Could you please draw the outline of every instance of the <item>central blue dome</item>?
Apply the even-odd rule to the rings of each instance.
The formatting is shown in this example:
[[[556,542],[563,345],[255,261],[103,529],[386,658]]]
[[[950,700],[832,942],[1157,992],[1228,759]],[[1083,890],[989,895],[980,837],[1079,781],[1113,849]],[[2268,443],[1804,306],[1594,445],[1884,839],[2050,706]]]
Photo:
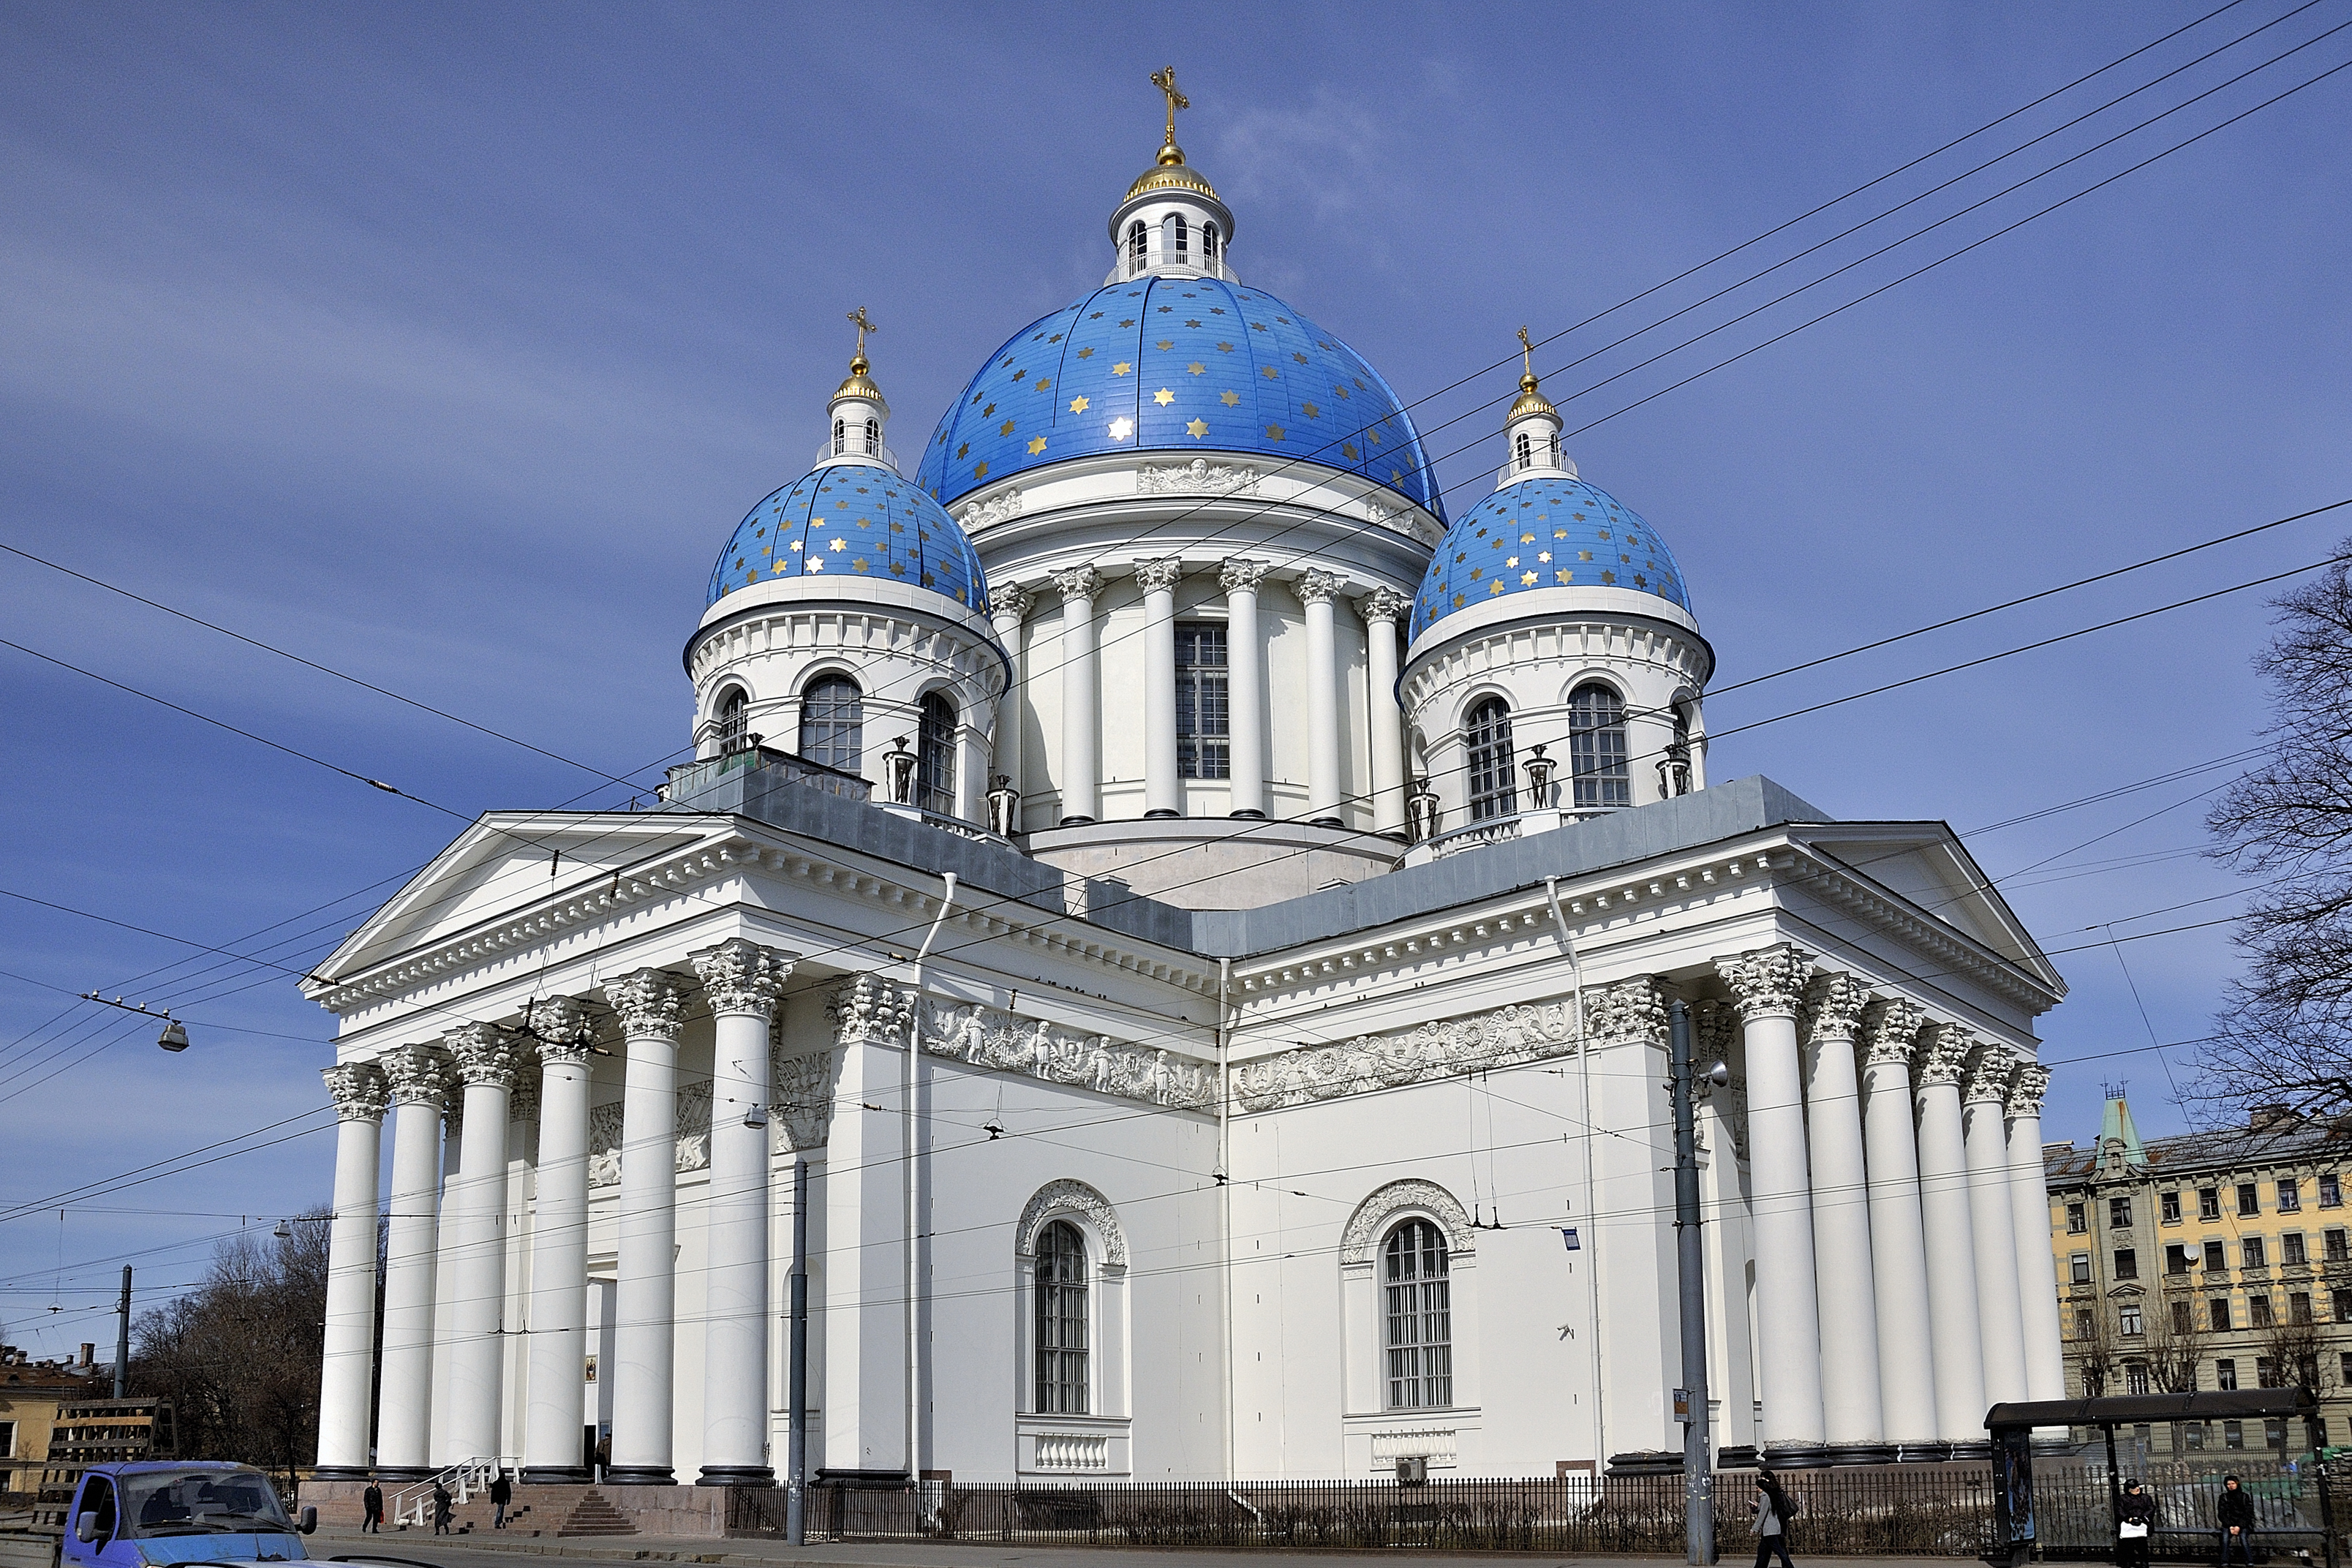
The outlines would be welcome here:
[[[834,579],[879,575],[939,593],[970,610],[985,613],[988,593],[982,570],[967,535],[938,502],[890,468],[863,461],[828,463],[760,501],[738,526],[713,567],[706,604],[759,582],[829,575]]]
[[[1065,459],[1128,450],[1255,452],[1351,471],[1386,486],[1444,520],[1443,500],[1416,428],[1387,383],[1347,345],[1269,293],[1208,278],[1150,277],[1116,282],[1023,329],[1003,344],[963,390],[926,448],[917,482],[946,505],[991,482]]]

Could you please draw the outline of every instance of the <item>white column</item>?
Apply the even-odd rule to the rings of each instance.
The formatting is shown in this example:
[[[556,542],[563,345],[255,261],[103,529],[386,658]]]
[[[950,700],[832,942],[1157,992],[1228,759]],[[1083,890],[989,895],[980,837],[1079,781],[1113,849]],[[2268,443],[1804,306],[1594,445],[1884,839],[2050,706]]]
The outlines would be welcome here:
[[[452,1259],[465,1221],[456,1206],[460,1191],[465,1097],[452,1064],[445,1099],[441,1153],[439,1217],[436,1228],[430,1404],[430,1450],[433,1468],[442,1468],[466,1457],[450,1452],[449,1427],[456,1404],[451,1392],[454,1362],[455,1294],[460,1273]]]
[[[814,1189],[829,1244],[810,1288],[822,1313],[823,1458],[810,1460],[835,1468],[903,1472],[909,1468],[908,1292],[901,1165],[908,1123],[900,1113],[901,1075],[914,996],[868,973],[843,981],[831,996],[837,1063],[823,1180]]]
[[[430,1446],[437,1218],[446,1069],[441,1058],[423,1046],[396,1047],[380,1059],[395,1109],[393,1160],[388,1200],[383,1321],[376,1456],[378,1474],[388,1480],[421,1479],[432,1473]]]
[[[1061,799],[1060,822],[1066,826],[1092,823],[1099,814],[1099,693],[1093,601],[1102,584],[1091,565],[1054,574],[1054,583],[1062,595],[1060,650],[1063,703],[1059,788]]]
[[[608,999],[620,1017],[625,1052],[615,1303],[614,1419],[606,1480],[616,1485],[674,1485],[672,1469],[676,1223],[677,1046],[684,989],[677,976],[648,968],[606,986]]]
[[[2019,1299],[2017,1259],[2004,1121],[2006,1101],[2017,1064],[2012,1052],[1996,1043],[1981,1047],[1964,1080],[1962,1091],[1965,1156],[1976,1267],[1979,1320],[1988,1405],[2027,1399],[2022,1318]]]
[[[1338,672],[1332,605],[1340,588],[1340,578],[1329,573],[1310,569],[1296,586],[1305,609],[1307,636],[1307,697],[1309,757],[1308,820],[1319,826],[1345,826],[1339,810],[1341,791]]]
[[[1135,575],[1143,591],[1145,687],[1142,698],[1146,736],[1146,818],[1171,818],[1184,816],[1184,785],[1179,773],[1176,700],[1174,596],[1182,570],[1177,558],[1139,563]]]
[[[1356,602],[1367,631],[1368,662],[1368,710],[1370,717],[1374,830],[1385,835],[1402,837],[1406,826],[1402,716],[1396,692],[1399,651],[1397,632],[1411,609],[1411,598],[1384,587]]]
[[[505,1282],[505,1215],[508,1173],[507,1135],[509,1095],[522,1058],[519,1041],[493,1025],[461,1025],[446,1037],[466,1097],[458,1177],[450,1195],[449,1239],[443,1247],[443,1263],[454,1270],[451,1321],[446,1336],[451,1368],[448,1450],[453,1459],[487,1458],[499,1455],[503,1346],[500,1334]]]
[[[1872,1234],[1879,1362],[1886,1437],[1903,1447],[1922,1447],[1939,1439],[1928,1278],[1914,1126],[1910,1063],[1913,1045],[1926,1017],[1916,1003],[1897,998],[1874,1001],[1864,1010],[1861,1040],[1864,1060],[1863,1113],[1868,1181],[1868,1209]]]
[[[1763,1436],[1767,1449],[1818,1450],[1824,1442],[1825,1426],[1814,1252],[1796,1013],[1814,961],[1802,950],[1785,944],[1715,961],[1741,1013],[1745,1041],[1748,1100],[1750,1202],[1756,1240],[1758,1360],[1764,1398]]]
[[[698,1484],[771,1486],[776,1478],[769,1456],[769,1273],[771,1139],[765,1114],[749,1125],[746,1117],[772,1104],[772,1025],[793,959],[740,938],[690,955],[714,1022],[707,1245],[703,1462]]]
[[[2051,1070],[2035,1064],[2022,1067],[2007,1100],[2007,1145],[2029,1399],[2039,1401],[2066,1398],[2053,1247],[2051,1241],[2047,1180],[2042,1154],[2041,1109]]]
[[[1958,1087],[1963,1063],[1975,1040],[1969,1031],[1959,1026],[1935,1024],[1923,1032],[1917,1058],[1918,1100],[1917,1152],[1929,1293],[1937,1403],[1942,1439],[1980,1447],[1988,1441],[1982,1424],[1987,1404],[1963,1125]]]
[[[537,1003],[529,1020],[539,1041],[541,1068],[539,1151],[530,1271],[523,1480],[534,1484],[574,1484],[591,1479],[583,1464],[586,1305],[591,1028],[584,1008],[576,998],[561,997]]]
[[[1223,563],[1219,580],[1227,595],[1231,800],[1230,814],[1240,818],[1265,816],[1267,773],[1265,748],[1265,690],[1263,646],[1258,610],[1258,585],[1269,566],[1237,557]]]
[[[339,1116],[332,1220],[330,1226],[321,1379],[319,1412],[318,1473],[323,1479],[363,1478],[371,1467],[370,1435],[375,1331],[376,1237],[382,1120],[388,1101],[383,1073],[370,1062],[352,1062],[322,1070]]]
[[[989,605],[992,626],[1009,662],[1006,690],[1002,697],[992,742],[993,773],[1006,775],[1013,790],[1025,790],[1021,751],[1024,731],[1023,714],[1027,701],[1025,654],[1022,630],[1033,601],[1031,594],[1011,584],[990,586]],[[984,800],[987,787],[992,787],[992,781],[984,781],[981,797]]]
[[[1808,988],[1808,1024],[1803,1065],[1821,1345],[1834,1352],[1822,1357],[1822,1391],[1826,1440],[1834,1446],[1869,1448],[1884,1445],[1885,1437],[1876,1315],[1876,1294],[1856,1061],[1856,1037],[1870,993],[1849,973],[1824,973],[1814,978]]]

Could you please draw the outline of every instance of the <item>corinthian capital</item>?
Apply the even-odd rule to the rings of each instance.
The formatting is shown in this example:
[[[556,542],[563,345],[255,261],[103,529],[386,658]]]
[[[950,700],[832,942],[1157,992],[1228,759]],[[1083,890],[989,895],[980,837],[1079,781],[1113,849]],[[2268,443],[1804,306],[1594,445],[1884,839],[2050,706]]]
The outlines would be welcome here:
[[[861,973],[843,982],[834,990],[829,1004],[838,1040],[842,1046],[871,1044],[904,1044],[913,1015],[914,996],[870,973]]]
[[[511,1089],[528,1057],[522,1040],[496,1026],[482,1024],[463,1025],[450,1031],[444,1038],[453,1057],[459,1080],[468,1087],[483,1086]]]
[[[1960,1081],[1965,1063],[1978,1043],[1973,1031],[1963,1025],[1932,1022],[1920,1032],[1916,1060],[1916,1082],[1923,1089],[1931,1085],[1956,1085]]]
[[[679,977],[660,969],[645,969],[606,985],[607,999],[619,1016],[625,1037],[675,1040],[680,1028],[685,987]]]
[[[1328,603],[1339,595],[1343,581],[1336,574],[1319,570],[1309,570],[1296,584],[1295,590],[1302,604],[1312,605]]]
[[[1087,565],[1051,574],[1054,585],[1065,599],[1091,600],[1100,590],[1103,579],[1092,565]]]
[[[1178,558],[1171,557],[1139,563],[1133,570],[1136,580],[1145,592],[1172,592],[1182,576],[1181,562]]]
[[[996,620],[1017,625],[1025,620],[1034,601],[1031,594],[1014,584],[992,584],[988,594],[988,613]]]
[[[1731,990],[1744,1023],[1766,1016],[1792,1016],[1798,1012],[1806,984],[1815,968],[1812,955],[1792,944],[1781,944],[1715,960],[1718,973]]]
[[[1810,1037],[1852,1045],[1857,1037],[1865,1007],[1873,998],[1873,994],[1852,975],[1839,971],[1815,974],[1807,986],[1805,1005],[1805,1030]]]
[[[590,1056],[593,1028],[583,1002],[580,998],[562,996],[538,999],[529,1005],[524,1023],[537,1044],[542,1066],[584,1064]]]
[[[2028,1064],[2020,1068],[2006,1100],[2005,1113],[2008,1118],[2032,1117],[2038,1120],[2042,1111],[2043,1098],[2052,1078],[2050,1069],[2036,1064]]]
[[[397,1047],[378,1058],[378,1064],[386,1079],[394,1104],[440,1104],[449,1085],[446,1059],[435,1049],[423,1044]]]
[[[795,962],[793,957],[739,938],[689,955],[713,1015],[747,1014],[771,1019]]]
[[[341,1121],[381,1121],[388,1104],[388,1088],[384,1073],[371,1062],[351,1062],[324,1068],[321,1073]]]
[[[1739,1016],[1732,1005],[1712,999],[1696,1002],[1691,1009],[1694,1044],[1703,1071],[1716,1061],[1728,1061]]]
[[[1654,979],[1645,976],[1605,985],[1589,987],[1583,991],[1586,1036],[1590,1041],[1638,1043],[1656,1047],[1664,1045],[1669,1020],[1665,1001]]]
[[[1270,568],[1270,563],[1236,557],[1226,561],[1219,572],[1219,583],[1226,594],[1255,591]]]
[[[1383,586],[1356,601],[1360,616],[1368,624],[1381,622],[1396,623],[1403,619],[1411,609],[1412,600],[1406,595]]]
[[[1969,1064],[1962,1084],[1963,1103],[1986,1102],[2005,1103],[2019,1066],[2015,1055],[2008,1047],[1996,1043],[1989,1043],[1982,1046]]]
[[[1906,997],[1875,999],[1864,1010],[1860,1040],[1866,1066],[1899,1065],[1909,1068],[1916,1037],[1927,1021],[1923,1008]]]

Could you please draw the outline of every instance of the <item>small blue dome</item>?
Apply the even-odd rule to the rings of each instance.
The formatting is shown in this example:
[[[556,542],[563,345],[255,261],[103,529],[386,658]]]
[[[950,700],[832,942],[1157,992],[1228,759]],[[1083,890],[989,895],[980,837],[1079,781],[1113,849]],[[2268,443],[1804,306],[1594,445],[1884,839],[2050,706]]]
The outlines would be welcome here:
[[[1691,607],[1679,567],[1664,542],[1643,518],[1600,488],[1563,473],[1528,479],[1497,491],[1451,524],[1416,594],[1409,642],[1447,616],[1497,597],[1545,588],[1607,586],[1653,594],[1689,613]]]
[[[987,591],[982,568],[967,536],[937,500],[891,469],[863,461],[824,466],[760,501],[739,525],[714,566],[706,604],[756,583],[822,575],[835,577],[882,576],[935,591],[971,611],[985,613]]]
[[[1443,500],[1416,428],[1387,383],[1348,346],[1271,294],[1213,279],[1150,277],[1114,283],[1023,329],[1001,347],[963,390],[926,447],[918,482],[948,505],[982,485],[1061,460],[1113,452],[1221,450],[1306,459],[1376,479],[1444,520]]]

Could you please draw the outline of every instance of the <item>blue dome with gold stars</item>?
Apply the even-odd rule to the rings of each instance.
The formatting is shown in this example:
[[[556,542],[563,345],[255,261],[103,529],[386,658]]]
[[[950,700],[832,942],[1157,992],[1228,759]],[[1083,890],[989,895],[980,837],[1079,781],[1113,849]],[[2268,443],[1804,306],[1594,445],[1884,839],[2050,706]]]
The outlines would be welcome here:
[[[1519,481],[1491,495],[1451,524],[1416,593],[1409,641],[1448,616],[1496,598],[1548,588],[1612,587],[1657,595],[1689,614],[1691,607],[1679,567],[1668,548],[1644,520],[1609,493],[1564,471]]]
[[[890,468],[863,461],[829,463],[764,499],[742,520],[714,565],[706,603],[714,605],[725,595],[761,582],[825,578],[882,577],[935,591],[973,613],[985,614],[987,593],[982,568],[965,532],[930,495]]]
[[[929,493],[948,505],[985,484],[1067,458],[1136,450],[1243,452],[1309,461],[1373,479],[1444,520],[1442,498],[1419,434],[1393,392],[1368,363],[1339,340],[1267,292],[1208,277],[1151,277],[1118,281],[1024,328],[1003,344],[963,390],[928,445],[917,479]]]

